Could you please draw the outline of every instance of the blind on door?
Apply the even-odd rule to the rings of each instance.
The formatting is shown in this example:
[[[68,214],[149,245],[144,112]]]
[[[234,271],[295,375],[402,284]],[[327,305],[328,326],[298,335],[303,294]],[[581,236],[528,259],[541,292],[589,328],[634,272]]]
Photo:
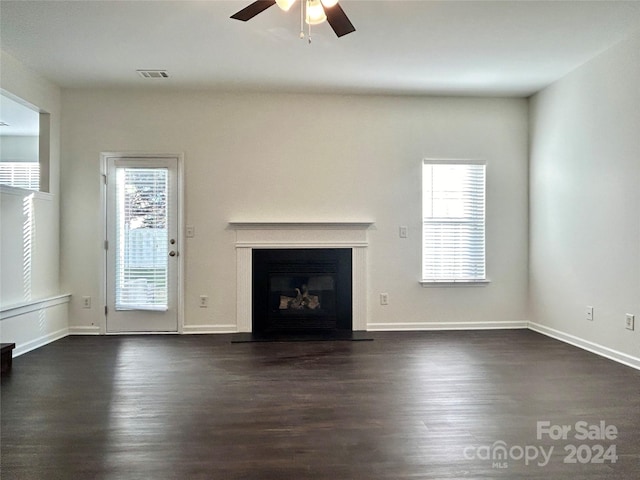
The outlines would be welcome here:
[[[116,310],[155,310],[164,311],[168,309],[168,234],[167,227],[168,172],[167,168],[127,168],[116,169],[116,251],[115,306]]]
[[[485,280],[485,165],[476,163],[446,162],[436,162],[424,161],[423,169],[423,282],[469,282]]]

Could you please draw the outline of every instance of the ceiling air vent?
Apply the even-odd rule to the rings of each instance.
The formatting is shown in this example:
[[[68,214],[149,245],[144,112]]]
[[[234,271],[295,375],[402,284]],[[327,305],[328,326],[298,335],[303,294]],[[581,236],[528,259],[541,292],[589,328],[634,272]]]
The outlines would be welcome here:
[[[141,77],[146,78],[169,78],[169,73],[165,70],[137,70],[137,72]]]

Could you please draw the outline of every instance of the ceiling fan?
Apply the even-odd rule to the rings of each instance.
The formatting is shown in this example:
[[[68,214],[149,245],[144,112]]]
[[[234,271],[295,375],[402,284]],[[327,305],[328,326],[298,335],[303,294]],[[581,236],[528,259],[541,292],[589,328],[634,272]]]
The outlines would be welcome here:
[[[301,4],[301,24],[303,19],[309,26],[319,24],[327,20],[338,38],[355,31],[355,28],[339,4],[337,0],[300,0]],[[276,4],[284,11],[288,11],[298,0],[257,0],[233,15],[229,18],[245,21],[249,20],[270,7]],[[304,38],[304,33],[301,25],[301,38]]]

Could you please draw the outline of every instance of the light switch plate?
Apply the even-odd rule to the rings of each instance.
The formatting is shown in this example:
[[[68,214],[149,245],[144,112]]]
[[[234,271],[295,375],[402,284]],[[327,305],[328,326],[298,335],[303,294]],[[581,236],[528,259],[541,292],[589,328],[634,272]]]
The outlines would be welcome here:
[[[207,308],[209,304],[209,297],[206,295],[200,295],[199,300],[199,307],[202,308]]]
[[[634,330],[635,316],[632,314],[626,314],[626,329],[633,331]]]
[[[587,306],[586,309],[586,319],[589,321],[593,321],[594,317],[594,310],[593,306]]]

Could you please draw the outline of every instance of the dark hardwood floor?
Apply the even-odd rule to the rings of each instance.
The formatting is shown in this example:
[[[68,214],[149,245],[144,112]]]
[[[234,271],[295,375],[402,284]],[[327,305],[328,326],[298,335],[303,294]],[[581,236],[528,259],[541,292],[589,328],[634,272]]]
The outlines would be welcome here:
[[[12,373],[1,380],[1,475],[3,480],[24,479],[257,479],[261,480],[436,479],[640,479],[640,372],[526,330],[507,331],[373,333],[374,342],[230,343],[231,336],[137,336],[69,337],[14,359]],[[598,431],[601,420],[617,428],[617,437],[594,440],[576,439],[576,422]],[[566,440],[538,437],[537,422],[572,426]],[[506,458],[492,460],[486,457],[501,453],[500,446],[506,446]]]

